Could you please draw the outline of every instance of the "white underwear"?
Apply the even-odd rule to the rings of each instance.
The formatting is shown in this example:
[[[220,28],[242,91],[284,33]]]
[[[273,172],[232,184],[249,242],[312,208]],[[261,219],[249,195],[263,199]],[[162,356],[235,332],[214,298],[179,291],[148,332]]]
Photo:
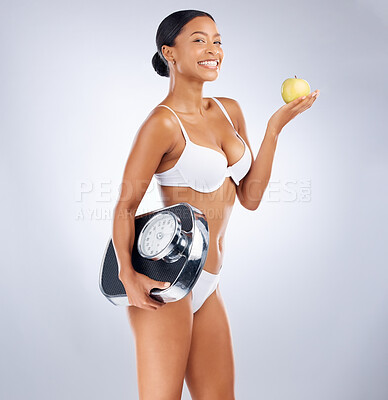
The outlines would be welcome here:
[[[210,295],[214,292],[219,282],[220,278],[220,271],[218,274],[214,274],[202,269],[201,273],[191,292],[192,292],[192,305],[193,313],[199,310],[199,309]]]

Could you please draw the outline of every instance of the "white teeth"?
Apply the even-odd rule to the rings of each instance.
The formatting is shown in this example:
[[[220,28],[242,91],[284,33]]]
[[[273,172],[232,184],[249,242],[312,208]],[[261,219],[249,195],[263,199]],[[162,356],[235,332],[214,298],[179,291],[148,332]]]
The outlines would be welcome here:
[[[204,65],[217,66],[218,62],[216,61],[202,61],[204,62],[200,62],[198,63]]]

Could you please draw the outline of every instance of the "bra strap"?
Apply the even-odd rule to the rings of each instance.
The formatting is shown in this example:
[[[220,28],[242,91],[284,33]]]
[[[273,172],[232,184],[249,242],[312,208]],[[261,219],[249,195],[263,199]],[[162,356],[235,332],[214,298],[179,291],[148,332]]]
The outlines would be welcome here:
[[[229,116],[225,108],[221,102],[217,99],[213,97],[211,97],[219,106],[229,121],[235,131],[237,132],[230,117]]]
[[[190,140],[186,131],[184,127],[176,113],[170,107],[166,105],[161,104],[156,107],[162,106],[168,108],[176,117],[179,123],[184,136],[186,140],[186,142],[190,142]]]

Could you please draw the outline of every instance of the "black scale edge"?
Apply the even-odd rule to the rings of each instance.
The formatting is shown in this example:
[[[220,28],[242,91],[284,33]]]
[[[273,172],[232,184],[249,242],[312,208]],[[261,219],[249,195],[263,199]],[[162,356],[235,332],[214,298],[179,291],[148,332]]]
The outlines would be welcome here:
[[[186,260],[183,256],[174,263],[167,264],[160,260],[155,261],[143,258],[139,255],[136,244],[132,250],[132,264],[135,270],[148,276],[152,279],[160,281],[173,283],[183,267]],[[104,292],[108,295],[125,295],[125,289],[118,277],[118,264],[112,240],[110,240],[106,254],[101,280]],[[187,206],[181,204],[168,209],[180,218],[183,231],[190,231],[193,226],[191,212]],[[143,217],[135,218],[135,236],[137,238],[146,222],[156,214],[154,213]]]

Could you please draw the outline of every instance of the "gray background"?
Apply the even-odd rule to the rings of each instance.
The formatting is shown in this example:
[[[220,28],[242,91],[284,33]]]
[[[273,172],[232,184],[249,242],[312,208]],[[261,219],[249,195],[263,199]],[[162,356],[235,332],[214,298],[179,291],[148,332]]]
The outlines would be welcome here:
[[[388,399],[387,222],[387,134],[386,127],[388,59],[386,49],[388,11],[382,1],[285,1],[275,2],[195,1],[136,2],[124,1],[1,1],[1,47],[1,128],[2,225],[1,344],[0,397],[4,399],[137,399],[134,341],[124,308],[115,307],[99,293],[98,276],[103,251],[111,233],[112,215],[125,162],[136,131],[155,105],[168,93],[168,79],[157,76],[151,65],[157,27],[164,17],[176,10],[194,8],[212,13],[222,35],[225,58],[218,80],[204,84],[204,96],[232,97],[240,103],[247,122],[248,136],[256,157],[269,117],[284,104],[279,93],[283,80],[296,74],[322,93],[311,109],[298,116],[284,128],[279,139],[271,180],[260,206],[254,213],[243,208],[237,200],[226,235],[226,251],[220,288],[227,307],[232,327],[236,366],[236,398],[275,400],[377,400]],[[154,180],[137,213],[161,207]],[[190,399],[186,386],[182,399]]]

